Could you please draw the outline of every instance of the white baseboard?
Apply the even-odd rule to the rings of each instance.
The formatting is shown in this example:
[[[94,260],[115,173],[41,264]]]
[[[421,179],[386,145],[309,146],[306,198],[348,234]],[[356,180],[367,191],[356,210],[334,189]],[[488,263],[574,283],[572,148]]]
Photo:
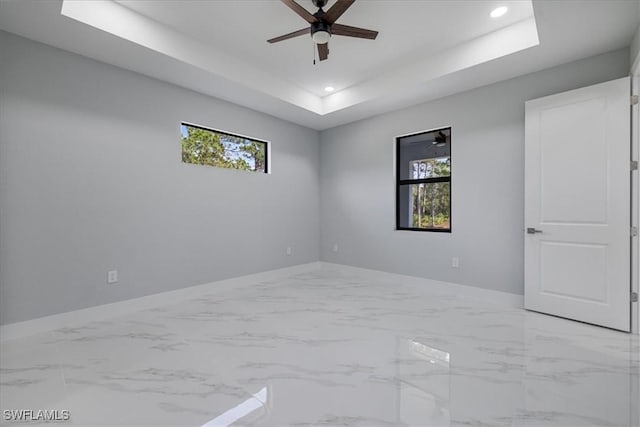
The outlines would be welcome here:
[[[265,280],[275,280],[297,274],[317,270],[321,267],[319,261],[305,264],[238,277],[146,296],[72,311],[0,326],[0,342],[11,340],[71,326],[75,324],[107,319],[141,310],[164,306],[184,300],[197,297],[214,292],[220,292],[245,286],[249,286]]]
[[[523,295],[515,294],[448,282],[440,281],[418,277],[398,274],[340,264],[321,262],[319,268],[335,270],[355,274],[361,276],[382,279],[422,289],[440,294],[453,295],[459,298],[475,300],[506,308],[524,308],[524,299]]]
[[[146,296],[43,317],[16,323],[0,326],[0,342],[11,340],[88,322],[102,320],[138,311],[167,305],[214,292],[222,292],[240,287],[249,286],[267,280],[276,280],[296,274],[325,269],[343,272],[377,280],[384,280],[414,287],[439,294],[454,295],[459,298],[466,298],[507,308],[523,308],[523,296],[475,287],[440,281],[339,264],[320,262],[313,262],[306,264],[258,273]]]

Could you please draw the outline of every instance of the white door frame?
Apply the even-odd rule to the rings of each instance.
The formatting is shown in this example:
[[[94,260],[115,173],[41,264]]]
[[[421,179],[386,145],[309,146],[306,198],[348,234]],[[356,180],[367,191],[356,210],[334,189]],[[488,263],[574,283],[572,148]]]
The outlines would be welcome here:
[[[633,292],[640,293],[640,255],[639,236],[634,236],[631,241],[631,287]],[[637,104],[632,106],[631,113],[631,160],[639,160],[640,140],[640,106]],[[640,198],[639,171],[633,171],[631,177],[631,226],[638,228],[640,220],[640,212],[639,208]],[[631,91],[632,95],[638,95],[640,92],[640,61],[636,61],[631,71]],[[631,304],[631,333],[636,334],[640,334],[640,326],[639,303],[635,302]]]
[[[631,85],[631,94],[637,96],[640,94],[640,26],[639,26],[631,42],[629,50],[631,65],[630,69]],[[640,105],[632,105],[631,116],[631,159],[638,161],[640,156]],[[631,243],[631,288],[633,292],[640,293],[640,252],[639,237],[634,237]],[[640,223],[640,182],[638,176],[640,172],[636,171],[632,173],[631,182],[632,195],[631,198],[631,216],[632,226],[639,227]],[[631,332],[635,334],[640,334],[640,308],[639,303],[632,303],[631,310],[632,319],[631,326]]]
[[[630,49],[630,57],[631,65],[630,69],[631,83],[631,93],[636,96],[640,94],[640,26],[639,26],[631,42]],[[640,105],[637,104],[632,106],[631,115],[631,159],[638,161],[640,157]],[[631,287],[632,291],[640,294],[640,246],[639,241],[640,237],[633,237],[631,244]],[[639,171],[634,171],[631,177],[631,226],[640,227],[640,186]],[[631,332],[635,334],[640,334],[640,303],[636,302],[631,304],[631,314],[632,318],[631,327]]]

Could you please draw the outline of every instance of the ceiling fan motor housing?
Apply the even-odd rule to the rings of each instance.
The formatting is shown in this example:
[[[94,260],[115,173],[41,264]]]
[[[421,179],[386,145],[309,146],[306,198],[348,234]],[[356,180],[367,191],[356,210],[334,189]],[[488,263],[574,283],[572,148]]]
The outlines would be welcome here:
[[[312,0],[312,1],[315,7],[322,8],[327,4],[328,0]]]

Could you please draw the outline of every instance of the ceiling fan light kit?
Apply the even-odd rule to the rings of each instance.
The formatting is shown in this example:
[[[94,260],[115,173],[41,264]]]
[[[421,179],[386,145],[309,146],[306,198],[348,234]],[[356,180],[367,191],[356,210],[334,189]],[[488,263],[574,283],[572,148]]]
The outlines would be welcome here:
[[[328,43],[331,36],[330,29],[330,25],[323,21],[317,21],[311,25],[311,36],[315,44],[324,44]]]
[[[288,7],[310,24],[310,29],[305,28],[277,37],[267,40],[270,43],[274,43],[300,36],[310,34],[313,41],[317,46],[320,61],[326,60],[329,54],[328,43],[332,35],[336,35],[374,40],[379,35],[377,31],[343,25],[334,23],[356,0],[338,0],[325,12],[322,8],[326,5],[328,0],[312,0],[313,4],[318,7],[318,11],[314,14],[312,14],[294,0],[280,0]]]

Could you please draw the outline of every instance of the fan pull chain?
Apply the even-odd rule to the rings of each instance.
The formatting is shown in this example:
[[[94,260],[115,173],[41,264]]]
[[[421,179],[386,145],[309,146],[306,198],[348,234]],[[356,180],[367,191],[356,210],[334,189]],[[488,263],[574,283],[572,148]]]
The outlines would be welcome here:
[[[313,61],[313,65],[316,65],[316,55],[315,42],[312,42],[312,51]]]

